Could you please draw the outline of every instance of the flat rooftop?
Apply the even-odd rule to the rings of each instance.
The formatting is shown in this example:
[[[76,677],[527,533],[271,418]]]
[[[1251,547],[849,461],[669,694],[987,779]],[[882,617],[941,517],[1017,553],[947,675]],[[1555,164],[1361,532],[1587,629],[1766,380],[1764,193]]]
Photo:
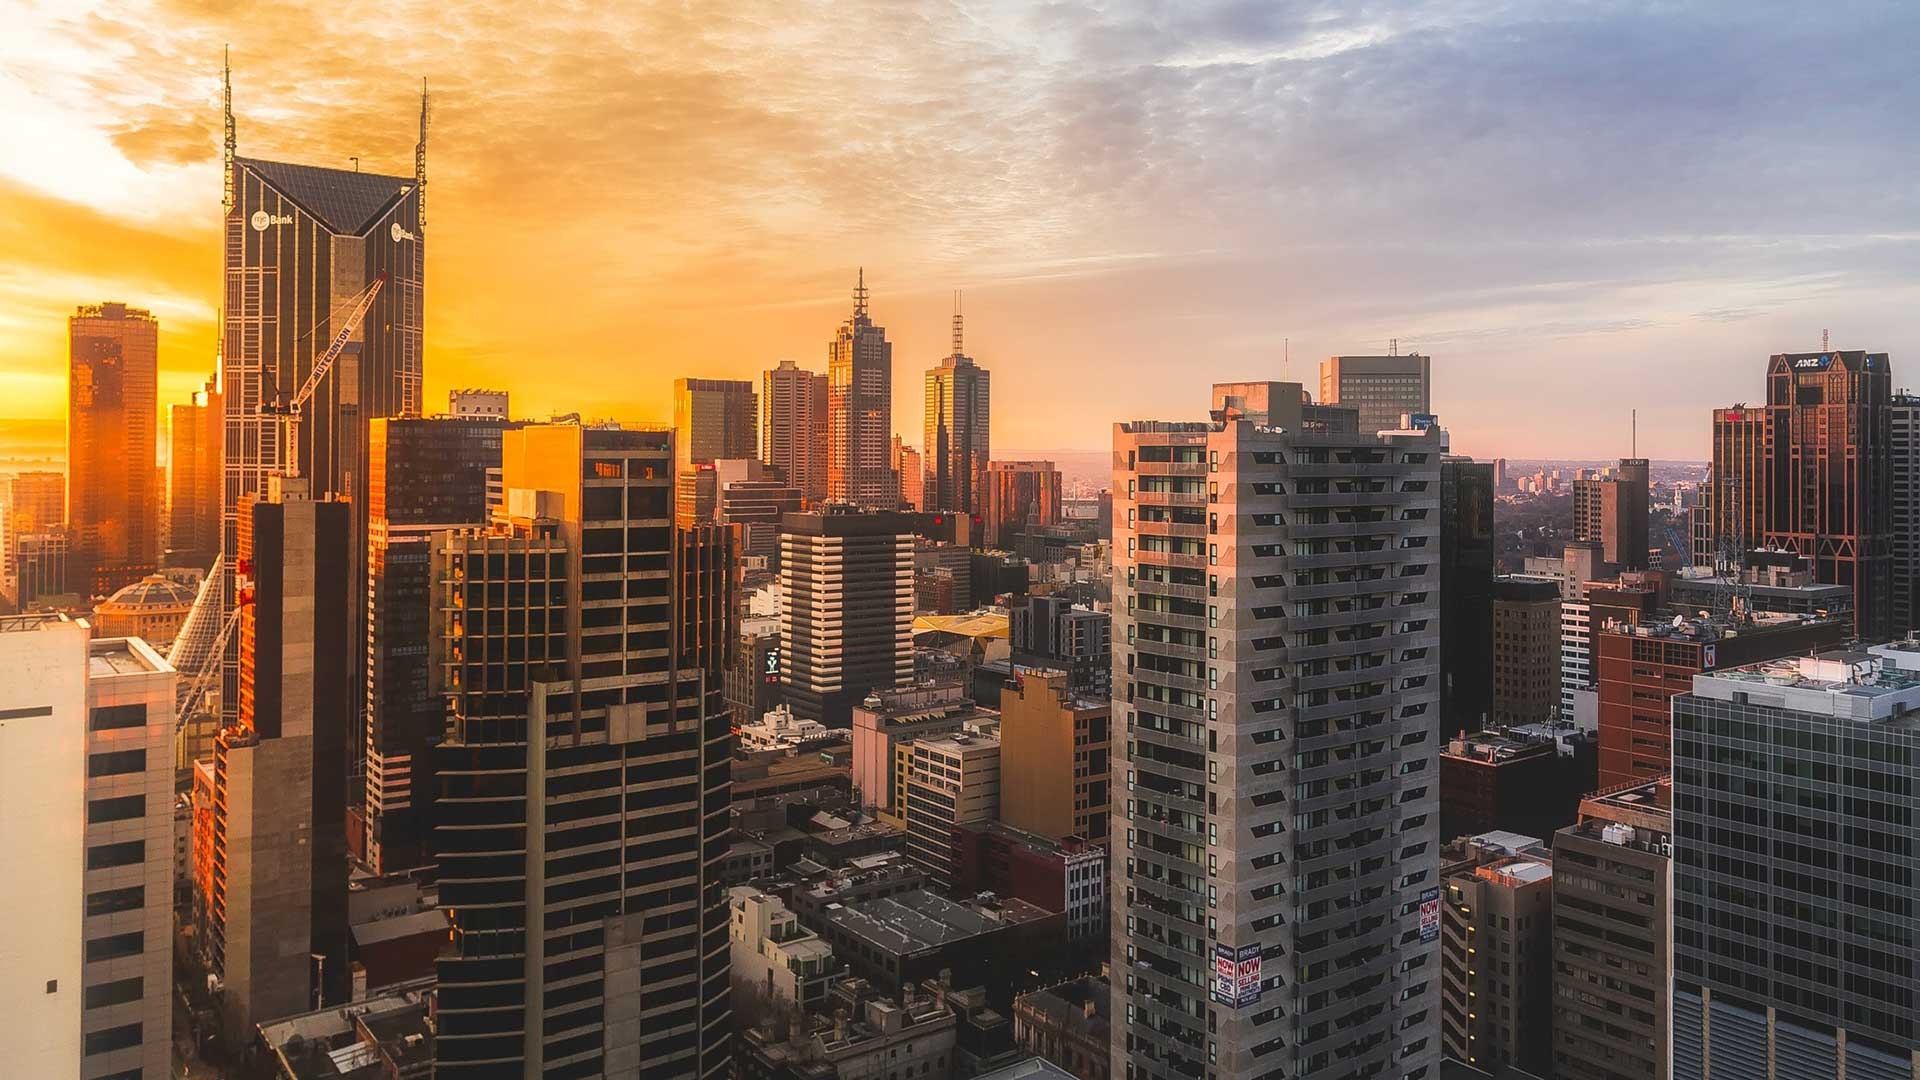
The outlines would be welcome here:
[[[910,955],[965,941],[1054,914],[1019,900],[1001,900],[994,909],[954,902],[920,889],[905,891],[890,897],[827,906],[825,918],[882,951],[899,956]]]
[[[139,638],[94,639],[89,645],[89,678],[97,678],[170,672],[174,670],[147,642]]]
[[[1790,657],[1694,676],[1694,696],[1732,702],[1736,693],[1744,695],[1749,703],[1832,717],[1862,721],[1891,721],[1920,729],[1920,644],[1920,640],[1913,639],[1864,649],[1835,650],[1802,657]]]

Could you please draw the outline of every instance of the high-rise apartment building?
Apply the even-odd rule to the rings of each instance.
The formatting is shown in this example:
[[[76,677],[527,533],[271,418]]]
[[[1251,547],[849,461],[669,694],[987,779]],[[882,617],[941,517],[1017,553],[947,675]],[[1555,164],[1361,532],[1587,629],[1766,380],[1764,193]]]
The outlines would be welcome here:
[[[684,472],[696,465],[727,459],[756,458],[758,454],[756,443],[759,432],[758,401],[752,381],[691,378],[681,378],[674,381],[674,416],[676,459],[676,472]]]
[[[671,433],[539,424],[503,433],[504,516],[485,529],[440,533],[433,542],[432,684],[448,701],[448,732],[438,751],[434,843],[442,908],[452,921],[450,954],[439,959],[435,1076],[451,1079],[508,1075],[719,1078],[730,1072],[729,908],[720,875],[727,853],[731,738],[722,680],[731,643],[732,555],[725,529],[674,529],[670,506],[674,452]]]
[[[1572,1080],[1666,1080],[1670,1073],[1671,874],[1672,804],[1670,783],[1663,779],[1603,790],[1581,800],[1578,823],[1555,832],[1552,842],[1553,878],[1552,1062],[1545,1074]]]
[[[86,660],[88,707],[86,727],[86,898],[82,1080],[170,1077],[173,1021],[174,773],[172,754],[176,672],[144,640],[136,638],[100,638],[90,643]],[[66,806],[36,817],[80,813],[79,807]]]
[[[790,514],[782,520],[781,563],[785,591],[781,617],[781,650],[784,698],[797,716],[837,727],[850,727],[852,708],[872,693],[912,682],[913,541],[909,519],[895,512],[862,512],[831,506],[822,512]]]
[[[0,786],[8,809],[0,815],[0,842],[7,853],[10,881],[0,894],[0,1002],[8,1019],[7,1068],[21,1076],[77,1076],[82,1061],[83,977],[88,949],[88,828],[79,795],[88,772],[123,768],[122,761],[108,758],[95,767],[88,754],[89,627],[59,615],[0,616],[0,693]],[[132,927],[139,941],[130,956],[144,951],[144,929]]]
[[[1441,1036],[1447,1057],[1496,1075],[1510,1067],[1535,1075],[1546,1075],[1550,1057],[1554,864],[1549,850],[1534,837],[1495,832],[1448,846],[1443,872]]]
[[[1602,560],[1623,570],[1647,569],[1649,553],[1649,465],[1645,458],[1622,458],[1609,475],[1576,479],[1572,485],[1573,525],[1575,540],[1600,543]]]
[[[1671,699],[1689,690],[1697,674],[1785,657],[1839,645],[1846,637],[1847,627],[1839,620],[1781,614],[1750,619],[1680,615],[1669,621],[1655,620],[1637,624],[1604,623],[1594,631],[1594,667],[1598,689],[1600,750],[1599,781],[1602,788],[1656,779],[1671,770]]]
[[[1111,792],[1111,699],[1095,699],[1076,693],[1065,670],[1026,667],[1001,694],[1001,783],[1000,820],[1012,827],[1055,840],[1077,836],[1096,843],[1107,840]]]
[[[1560,712],[1561,598],[1558,583],[1542,578],[1503,576],[1492,580],[1492,666],[1493,670],[1492,717],[1494,725],[1502,727],[1553,722]]]
[[[990,456],[990,374],[963,353],[962,316],[954,314],[952,352],[925,374],[924,446],[927,487],[921,510],[977,514],[983,512],[984,476]]]
[[[1495,482],[1493,465],[1451,455],[1440,463],[1440,560],[1441,602],[1448,624],[1448,640],[1441,653],[1441,731],[1448,735],[1479,730],[1488,723],[1492,709],[1493,580],[1496,560],[1493,521]]]
[[[1060,524],[1062,507],[1062,475],[1052,461],[998,461],[987,464],[980,510],[985,535],[977,546],[1000,550],[1013,550],[1018,535],[1030,526],[1044,526]]]
[[[161,492],[155,482],[157,445],[157,320],[147,311],[117,302],[79,308],[69,320],[70,340],[68,446],[70,499],[68,522],[73,537],[75,565],[71,569],[71,587],[84,595],[107,595],[159,568]]]
[[[862,507],[891,509],[898,504],[898,483],[891,464],[891,437],[892,353],[884,328],[873,323],[868,311],[868,295],[862,270],[855,290],[853,315],[840,326],[828,349],[828,442],[826,495],[830,499]]]
[[[1920,974],[1912,915],[1920,863],[1909,823],[1920,782],[1920,653],[1911,642],[1699,674],[1690,691],[1673,699],[1673,1076],[1682,1080],[1727,1076],[1909,1078],[1920,1058]]]
[[[238,722],[218,732],[213,756],[215,839],[211,880],[201,883],[208,913],[205,941],[210,968],[221,980],[244,1026],[299,1013],[347,996],[350,986],[347,949],[347,785],[354,703],[348,656],[362,647],[351,635],[350,609],[360,598],[350,584],[351,509],[345,502],[308,499],[306,480],[274,478],[264,500],[245,499],[238,538],[241,592]]]
[[[430,542],[437,531],[481,527],[487,523],[486,478],[488,469],[499,467],[507,422],[485,413],[473,418],[376,418],[369,427],[369,516],[366,642],[368,676],[365,688],[365,785],[357,815],[364,830],[365,859],[379,873],[399,872],[428,862],[435,790],[432,748],[445,733],[445,700],[432,691],[427,651],[434,624],[428,602],[431,586]]]
[[[1215,422],[1118,424],[1114,440],[1114,717],[1128,788],[1113,861],[1114,1074],[1146,1078],[1438,1076],[1438,936],[1422,934],[1421,905],[1438,900],[1439,470],[1447,439],[1441,428],[1355,433],[1350,410],[1308,405],[1298,384],[1215,386]]]
[[[168,566],[210,569],[220,553],[224,409],[216,380],[209,379],[203,390],[194,392],[191,402],[171,406],[169,465],[169,524],[166,560]]]
[[[762,386],[760,459],[776,469],[814,505],[824,500],[827,493],[827,466],[829,395],[827,375],[802,369],[790,359],[764,372]]]
[[[1355,409],[1358,413],[1358,430],[1369,433],[1399,428],[1402,414],[1431,414],[1431,357],[1416,354],[1381,356],[1333,356],[1321,362],[1320,369],[1320,403]]]
[[[923,457],[919,449],[905,444],[899,436],[895,435],[892,442],[892,464],[900,484],[900,509],[904,511],[914,511],[926,509],[926,477]]]
[[[1705,498],[1710,504],[1716,545],[1742,549],[1763,546],[1791,549],[1810,560],[1817,581],[1854,588],[1855,634],[1874,641],[1894,636],[1894,475],[1891,373],[1887,354],[1853,350],[1774,355],[1768,362],[1766,404],[1715,410],[1713,463]]]
[[[1920,628],[1920,396],[1903,391],[1893,397],[1890,412],[1890,452],[1892,468],[1892,495],[1890,524],[1892,533],[1892,637],[1904,636]]]
[[[316,497],[335,495],[348,499],[350,522],[346,570],[357,598],[365,583],[368,491],[367,430],[371,418],[421,415],[425,230],[424,226],[424,129],[413,175],[397,176],[235,157],[231,162],[223,232],[225,256],[221,382],[224,414],[222,520],[222,613],[233,610],[240,500],[265,493],[268,478],[294,463]],[[377,296],[300,412],[296,445],[286,445],[296,428],[267,409],[290,400],[306,382],[317,358],[343,329],[353,299],[385,274]],[[229,721],[237,699],[237,654],[229,645],[223,702]],[[365,640],[365,606],[356,602],[349,616],[353,641]],[[365,675],[364,651],[355,648],[347,673],[355,687]],[[362,706],[357,693],[350,707],[356,719]]]

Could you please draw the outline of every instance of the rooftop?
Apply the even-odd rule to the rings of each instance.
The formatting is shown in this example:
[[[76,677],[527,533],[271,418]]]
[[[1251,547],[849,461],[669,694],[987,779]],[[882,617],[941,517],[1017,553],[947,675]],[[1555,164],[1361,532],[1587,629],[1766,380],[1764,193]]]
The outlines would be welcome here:
[[[1038,1056],[1028,1058],[1005,1067],[978,1074],[974,1080],[1074,1080],[1074,1074]]]
[[[1803,657],[1790,657],[1694,676],[1693,695],[1731,702],[1737,692],[1751,704],[1861,721],[1892,721],[1920,728],[1920,653],[1920,639],[1912,639],[1858,650],[1836,650]]]
[[[1623,634],[1641,637],[1702,642],[1714,642],[1746,634],[1761,634],[1818,624],[1831,623],[1837,620],[1813,615],[1793,613],[1754,612],[1739,617],[1723,614],[1695,615],[1677,614],[1666,620],[1624,626],[1611,620],[1603,627],[1595,627],[1596,632]]]
[[[917,888],[888,897],[845,904],[830,904],[824,916],[838,927],[864,940],[879,950],[896,955],[910,955],[994,933],[1007,926],[1044,918],[1052,914],[1019,900],[996,901],[993,906],[961,904]]]
[[[141,638],[111,638],[95,640],[89,643],[89,678],[96,679],[123,676],[173,672],[173,668]]]
[[[128,612],[145,609],[179,610],[184,611],[191,608],[196,598],[196,590],[156,573],[121,588],[96,607],[96,614],[107,612]]]
[[[334,233],[357,236],[412,188],[413,178],[244,158],[237,158],[236,164],[258,176]]]

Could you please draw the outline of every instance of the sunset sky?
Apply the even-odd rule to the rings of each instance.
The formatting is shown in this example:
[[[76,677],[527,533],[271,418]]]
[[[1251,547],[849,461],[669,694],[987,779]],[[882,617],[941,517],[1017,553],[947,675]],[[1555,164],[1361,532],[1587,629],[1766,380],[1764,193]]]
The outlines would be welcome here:
[[[965,289],[969,353],[993,372],[996,448],[1104,448],[1114,419],[1198,417],[1211,379],[1314,378],[1321,356],[1416,349],[1434,356],[1437,409],[1461,453],[1600,457],[1627,452],[1628,409],[1639,407],[1642,453],[1703,458],[1708,407],[1760,395],[1763,357],[1820,345],[1890,350],[1897,383],[1919,387],[1920,241],[1920,79],[1904,49],[1920,39],[1920,4],[1313,3],[709,2],[679,4],[338,2],[325,4],[183,0],[119,4],[0,1],[0,417],[60,417],[65,405],[65,317],[76,304],[112,299],[150,308],[162,319],[162,406],[184,397],[211,369],[218,269],[220,51],[231,42],[242,155],[410,173],[420,78],[432,87],[427,290],[427,402],[462,384],[508,388],[518,411],[666,421],[675,376],[752,377],[785,357],[819,368],[861,264],[895,348],[895,427],[918,443],[922,371],[946,352],[952,291]]]

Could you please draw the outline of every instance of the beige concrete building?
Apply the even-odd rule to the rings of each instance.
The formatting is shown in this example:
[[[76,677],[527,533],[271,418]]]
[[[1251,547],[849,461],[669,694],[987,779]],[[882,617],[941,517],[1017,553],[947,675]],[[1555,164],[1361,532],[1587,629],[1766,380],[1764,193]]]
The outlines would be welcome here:
[[[1111,779],[1109,742],[1111,701],[1081,697],[1068,689],[1069,673],[1053,669],[1022,669],[1001,697],[1002,793],[1000,819],[1010,826],[1055,840],[1074,834],[1099,843],[1107,838]]]
[[[1671,782],[1663,778],[1597,793],[1581,801],[1579,823],[1558,831],[1553,838],[1553,1040],[1551,1074],[1564,1080],[1668,1080],[1671,1054],[1671,861],[1672,815]]]
[[[1548,1076],[1552,1006],[1553,867],[1550,852],[1536,839],[1507,833],[1492,833],[1451,844],[1443,855],[1441,1039],[1446,1056],[1492,1073],[1511,1066]]]
[[[769,1001],[783,1007],[818,1011],[841,970],[830,945],[812,930],[805,927],[779,897],[747,886],[737,886],[729,890],[732,979],[737,992],[744,990],[765,995]]]
[[[925,870],[931,883],[944,890],[953,887],[958,866],[953,831],[957,824],[991,821],[999,814],[1001,790],[1001,743],[996,736],[960,734],[918,738],[912,743],[910,768],[906,785],[906,855]]]

